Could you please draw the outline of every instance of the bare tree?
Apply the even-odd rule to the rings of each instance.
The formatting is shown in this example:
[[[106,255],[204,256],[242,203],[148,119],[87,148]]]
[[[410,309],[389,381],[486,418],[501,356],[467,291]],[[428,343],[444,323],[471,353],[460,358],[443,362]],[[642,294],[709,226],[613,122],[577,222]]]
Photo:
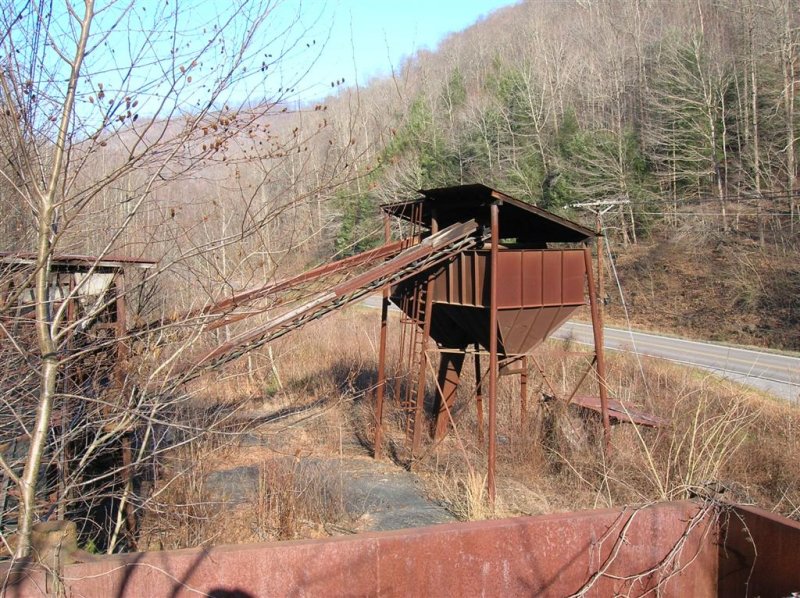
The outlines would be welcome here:
[[[4,390],[11,417],[28,438],[22,471],[0,454],[0,468],[19,487],[17,558],[28,556],[44,462],[72,461],[69,478],[62,481],[62,497],[86,491],[91,460],[144,422],[143,440],[121,465],[93,474],[95,480],[109,480],[162,446],[154,438],[177,399],[157,390],[175,355],[164,360],[156,348],[169,333],[166,328],[147,329],[147,337],[105,340],[92,348],[77,349],[74,340],[124,295],[144,306],[144,297],[155,283],[172,296],[174,309],[215,300],[245,285],[264,264],[260,241],[286,210],[298,211],[319,200],[315,187],[333,184],[345,169],[333,164],[317,173],[316,182],[299,191],[297,182],[325,157],[308,151],[307,140],[321,130],[316,118],[305,130],[287,106],[295,85],[315,56],[304,53],[313,23],[294,6],[277,1],[240,1],[211,6],[207,3],[98,3],[87,0],[81,5],[39,2],[3,4],[0,26],[2,61],[0,68],[0,177],[23,228],[29,213],[34,234],[20,233],[14,250],[34,250],[33,266],[15,279],[0,305],[0,343],[30,369]],[[68,393],[60,383],[86,357],[119,344],[138,345],[144,356],[109,393],[93,394],[74,386]],[[101,295],[79,314],[70,311],[105,258],[111,254],[132,257],[147,255],[159,264],[123,289]],[[95,256],[85,277],[65,290],[54,284],[53,264],[59,254],[81,251]],[[65,448],[77,432],[61,422],[62,438],[53,436],[54,410],[69,402],[82,404],[83,454],[67,456]],[[35,345],[22,335],[14,314],[28,289],[33,289]],[[127,477],[122,502],[110,533],[110,551],[119,537],[126,500],[130,505],[130,483]],[[182,321],[183,340],[173,348],[176,355],[196,338],[199,319]],[[306,228],[287,246],[300,247],[310,235]],[[187,424],[181,442],[203,432]],[[279,194],[294,189],[287,201]]]
[[[800,27],[797,23],[797,4],[789,0],[785,0],[776,7],[775,13],[781,16],[784,27],[780,34],[780,59],[783,78],[783,104],[785,119],[785,145],[787,189],[790,200],[790,224],[792,235],[794,231],[796,214],[798,211],[796,194],[798,190],[797,158],[796,154],[798,142],[796,135],[796,108],[798,81],[798,62],[800,58]]]
[[[725,176],[726,172],[726,95],[730,77],[726,63],[710,58],[711,46],[701,29],[687,40],[671,39],[660,56],[662,65],[651,81],[652,96],[645,142],[651,154],[661,165],[661,175],[674,193],[679,189],[701,193],[710,186],[714,188],[720,205],[723,229],[727,229]]]

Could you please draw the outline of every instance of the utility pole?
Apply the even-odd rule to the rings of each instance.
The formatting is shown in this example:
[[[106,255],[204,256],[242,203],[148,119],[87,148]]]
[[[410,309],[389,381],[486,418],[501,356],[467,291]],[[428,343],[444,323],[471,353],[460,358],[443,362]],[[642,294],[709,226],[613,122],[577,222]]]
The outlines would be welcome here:
[[[587,246],[586,251],[586,262],[594,338],[596,362],[596,371],[599,388],[604,435],[604,451],[607,457],[610,453],[610,424],[604,350],[604,312],[603,308],[605,295],[603,273],[603,229],[602,216],[614,207],[631,203],[626,199],[610,199],[574,204],[570,207],[585,209],[595,214],[595,226],[597,237],[597,288],[596,293],[592,273],[590,254]]]

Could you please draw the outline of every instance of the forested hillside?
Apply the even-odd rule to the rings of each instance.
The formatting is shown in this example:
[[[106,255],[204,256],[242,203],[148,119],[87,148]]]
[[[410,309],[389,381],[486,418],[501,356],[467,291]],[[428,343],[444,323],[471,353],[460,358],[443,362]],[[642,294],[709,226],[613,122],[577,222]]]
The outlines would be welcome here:
[[[589,1],[577,2],[531,1],[505,9],[444,42],[435,53],[423,52],[409,59],[393,77],[335,99],[331,107],[358,106],[362,127],[358,141],[371,161],[361,169],[369,173],[349,186],[337,247],[364,247],[377,226],[375,204],[423,188],[481,181],[526,201],[593,222],[591,214],[570,207],[577,203],[605,200],[622,202],[606,214],[602,224],[615,252],[620,252],[621,279],[635,292],[631,305],[636,323],[688,332],[701,336],[798,348],[800,271],[795,263],[800,216],[798,212],[798,93],[800,89],[800,5],[794,0]],[[621,300],[612,293],[612,314],[622,318]]]
[[[446,40],[434,51],[422,51],[406,59],[391,76],[347,89],[332,72],[333,95],[323,101],[302,105],[288,86],[266,95],[257,90],[237,107],[201,60],[185,49],[169,64],[171,93],[183,102],[151,119],[136,106],[151,93],[112,71],[90,72],[76,94],[77,129],[70,135],[53,249],[60,253],[110,253],[155,259],[166,274],[153,279],[172,309],[213,300],[262,281],[379,243],[382,236],[377,205],[425,188],[482,181],[516,197],[594,225],[593,215],[572,205],[599,200],[620,201],[602,220],[612,251],[619,256],[619,274],[637,324],[688,330],[695,335],[798,348],[800,273],[795,263],[800,222],[798,173],[800,64],[800,6],[797,0],[586,0],[570,2],[529,1],[503,9]],[[34,172],[50,155],[22,142],[31,134],[46,149],[53,143],[58,101],[50,113],[22,80],[6,92],[6,103],[29,107],[31,132],[18,132],[14,113],[6,113],[1,148],[5,155],[0,232],[1,250],[32,250],[35,245],[35,198],[24,199]],[[269,82],[286,56],[268,53],[257,43],[250,53],[265,57],[257,74]],[[300,30],[284,35],[289,49],[311,46]],[[612,315],[623,318],[622,302],[609,285]],[[245,72],[244,57],[238,57],[229,72]],[[702,292],[708,286],[724,291],[713,296]]]

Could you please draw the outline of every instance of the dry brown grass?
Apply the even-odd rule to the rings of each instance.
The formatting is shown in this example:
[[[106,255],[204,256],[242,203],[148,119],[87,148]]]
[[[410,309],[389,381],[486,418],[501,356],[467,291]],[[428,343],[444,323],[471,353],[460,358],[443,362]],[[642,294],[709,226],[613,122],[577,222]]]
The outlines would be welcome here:
[[[156,550],[189,547],[214,542],[216,534],[213,530],[219,528],[221,512],[212,501],[207,500],[205,489],[205,477],[210,472],[208,456],[219,452],[219,448],[210,446],[207,442],[197,441],[162,456],[159,478],[147,500],[138,540],[138,549],[143,550]]]
[[[613,395],[631,408],[663,417],[671,423],[659,430],[624,424],[613,427],[611,456],[607,461],[600,450],[602,431],[598,417],[558,401],[539,402],[540,393],[551,389],[533,373],[529,378],[530,398],[527,421],[521,422],[519,411],[519,386],[515,378],[501,378],[498,399],[498,506],[495,516],[554,511],[680,499],[704,494],[751,503],[798,518],[800,499],[800,409],[701,372],[654,360],[639,363],[633,358],[611,354],[607,378]],[[478,440],[474,405],[466,402],[472,391],[468,373],[457,411],[460,445],[449,438],[417,466],[430,480],[431,493],[463,517],[466,510],[457,506],[468,499],[474,469],[483,470],[486,459],[485,448]],[[563,392],[576,384],[584,359],[564,354],[560,345],[541,348],[537,356],[556,391]],[[597,393],[596,384],[589,380],[581,392]]]
[[[636,326],[652,330],[661,330],[706,340],[715,340],[796,351],[800,350],[800,310],[800,269],[797,258],[797,235],[792,242],[780,235],[760,246],[753,236],[742,232],[725,234],[687,228],[680,234],[670,228],[655,232],[650,239],[624,250],[619,246],[618,272],[625,292],[628,314]],[[609,286],[609,317],[621,324],[625,324],[625,316],[617,291]]]
[[[531,369],[527,420],[521,422],[518,378],[501,377],[498,396],[497,508],[491,513],[485,495],[486,447],[478,436],[471,362],[467,361],[463,383],[454,412],[458,430],[437,446],[427,439],[422,457],[412,464],[432,498],[446,505],[458,518],[469,519],[570,510],[712,495],[751,503],[800,518],[800,409],[704,373],[653,360],[642,361],[616,354],[608,355],[608,381],[612,394],[629,406],[670,420],[661,430],[622,425],[613,427],[611,457],[606,461],[601,450],[602,429],[598,418],[558,400],[541,402],[542,393],[565,395],[577,381],[588,358],[564,352],[576,348],[556,343],[541,348],[535,356],[548,375],[549,386]],[[196,466],[177,477],[163,497],[158,527],[172,534],[168,546],[320,536],[335,528],[342,515],[328,487],[301,465],[316,458],[371,454],[374,425],[373,393],[377,366],[378,312],[356,308],[332,316],[274,344],[272,361],[263,354],[254,358],[258,368],[248,376],[241,366],[236,381],[209,389],[210,393],[235,390],[242,411],[259,416],[280,413],[281,417],[249,431],[266,437],[268,447],[239,449],[228,444],[213,447],[209,455],[187,455]],[[230,467],[234,462],[259,466],[258,499],[223,516],[203,499],[203,476],[215,467]],[[389,343],[389,390],[384,418],[385,454],[408,465],[402,413],[394,396],[408,380],[397,358],[399,326],[392,322]],[[598,392],[590,375],[580,392],[587,394]]]
[[[342,500],[340,481],[315,465],[298,460],[264,460],[260,467],[258,498],[256,506],[256,524],[260,539],[268,538],[281,540],[302,537],[327,535],[331,526],[337,527],[348,519]]]

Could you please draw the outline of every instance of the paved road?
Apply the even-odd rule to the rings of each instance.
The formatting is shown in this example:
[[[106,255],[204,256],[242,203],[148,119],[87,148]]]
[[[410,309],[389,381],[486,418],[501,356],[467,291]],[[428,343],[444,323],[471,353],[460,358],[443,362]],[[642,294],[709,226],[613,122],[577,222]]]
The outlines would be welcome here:
[[[726,378],[740,382],[771,393],[779,397],[800,403],[800,358],[704,342],[692,341],[676,338],[606,327],[604,343],[607,349],[630,352],[637,352],[641,355],[660,358],[705,369]],[[589,324],[570,321],[565,324],[554,334],[553,338],[570,339],[583,344],[593,344],[592,330]],[[381,300],[378,295],[367,298],[363,303],[370,307],[379,308]]]
[[[608,349],[632,352],[707,369],[723,377],[741,382],[795,402],[800,402],[800,358],[704,342],[690,341],[681,339],[606,327],[604,343]],[[579,343],[593,344],[591,325],[569,321],[552,336],[563,339],[570,338]]]

